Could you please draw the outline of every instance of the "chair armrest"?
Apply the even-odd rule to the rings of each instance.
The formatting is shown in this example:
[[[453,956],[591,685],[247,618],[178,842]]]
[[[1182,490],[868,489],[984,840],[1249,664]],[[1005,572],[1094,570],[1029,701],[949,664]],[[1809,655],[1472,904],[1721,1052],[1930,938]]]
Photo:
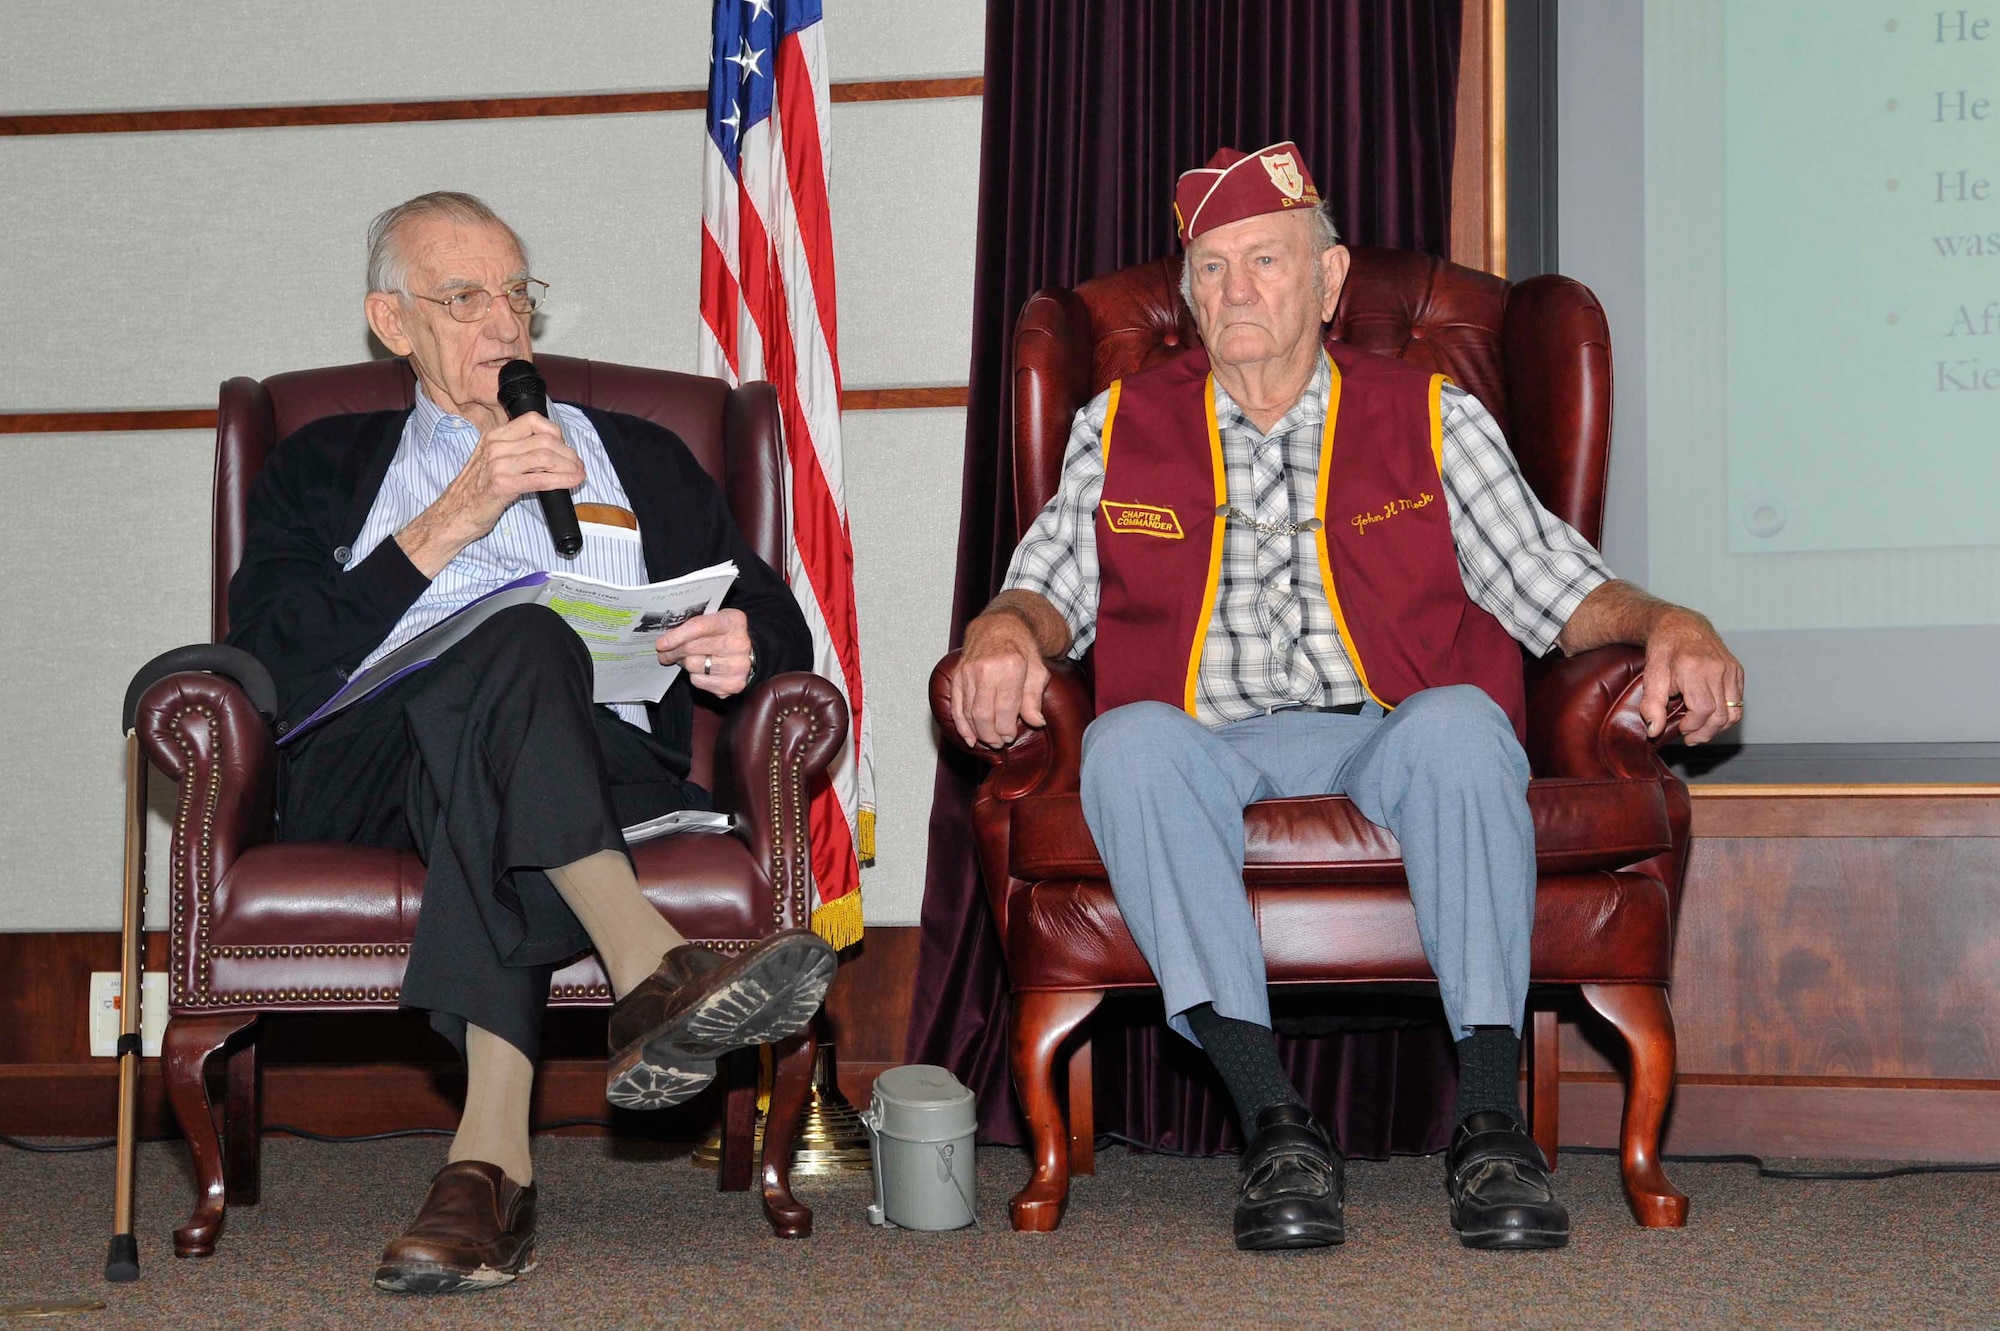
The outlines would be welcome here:
[[[134,706],[134,728],[146,759],[179,784],[171,845],[171,988],[175,998],[206,988],[206,977],[196,973],[206,953],[195,942],[207,926],[214,891],[244,851],[272,837],[275,752],[267,721],[236,680],[222,675],[184,671],[153,680],[139,695]]]
[[[850,724],[847,703],[832,683],[809,671],[780,674],[754,687],[726,717],[716,750],[717,803],[736,812],[739,834],[770,878],[778,929],[809,927],[811,870],[809,810],[813,779],[826,771],[845,742]]]
[[[1003,800],[1014,800],[1030,794],[1058,794],[1079,789],[1082,736],[1095,714],[1092,692],[1080,668],[1073,661],[1048,661],[1050,677],[1042,698],[1046,727],[1026,731],[1015,743],[1002,751],[966,744],[956,731],[951,710],[951,680],[962,654],[958,649],[947,654],[933,669],[929,689],[931,710],[946,742],[995,768],[985,783],[988,793]]]
[[[267,722],[275,718],[277,709],[275,686],[266,668],[251,654],[239,648],[218,643],[199,643],[172,649],[153,658],[137,671],[128,685],[123,704],[121,733],[132,733],[141,698],[153,684],[171,675],[186,672],[198,672],[220,675],[235,681],[244,692],[255,709]]]
[[[1595,649],[1572,656],[1528,663],[1528,753],[1532,769],[1537,776],[1585,778],[1654,778],[1665,771],[1655,752],[1677,734],[1686,711],[1678,698],[1671,700],[1667,724],[1658,738],[1648,737],[1639,708],[1645,658],[1641,648],[1621,645]]]

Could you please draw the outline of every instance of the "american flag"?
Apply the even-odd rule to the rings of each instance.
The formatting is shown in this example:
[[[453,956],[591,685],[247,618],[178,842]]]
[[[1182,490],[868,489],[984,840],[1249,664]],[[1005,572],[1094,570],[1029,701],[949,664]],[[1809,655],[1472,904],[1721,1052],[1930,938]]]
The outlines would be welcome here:
[[[874,784],[867,712],[863,706],[851,539],[844,502],[833,249],[826,185],[829,140],[828,93],[821,0],[715,0],[704,170],[699,352],[700,371],[735,383],[766,378],[777,388],[789,462],[788,505],[792,526],[785,572],[814,635],[817,670],[845,694],[854,720],[828,789],[814,797],[810,823],[816,896],[812,927],[838,947],[860,938],[859,858],[873,859]]]

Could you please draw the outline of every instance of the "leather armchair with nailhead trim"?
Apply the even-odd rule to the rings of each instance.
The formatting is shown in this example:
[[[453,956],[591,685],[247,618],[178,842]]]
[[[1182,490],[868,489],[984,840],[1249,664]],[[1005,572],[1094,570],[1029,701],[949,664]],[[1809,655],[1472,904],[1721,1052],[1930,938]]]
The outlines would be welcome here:
[[[1644,656],[1637,648],[1614,647],[1526,664],[1532,813],[1536,827],[1538,886],[1528,1027],[1531,1129],[1552,1163],[1556,1157],[1558,1042],[1551,987],[1573,988],[1620,1033],[1631,1057],[1621,1141],[1624,1192],[1636,1218],[1647,1227],[1684,1224],[1687,1202],[1660,1170],[1658,1140],[1674,1077],[1674,1028],[1666,990],[1690,826],[1687,789],[1659,760],[1637,711]],[[1016,1229],[1054,1230],[1067,1202],[1069,1174],[1092,1169],[1092,1094],[1087,1021],[1107,991],[1155,988],[1152,975],[1119,915],[1078,798],[1082,732],[1095,715],[1087,668],[1057,665],[1043,701],[1047,727],[1003,752],[973,750],[990,768],[972,809],[979,862],[1010,976],[1012,1071],[1032,1133],[1033,1173],[1010,1207]],[[1554,274],[1514,283],[1421,254],[1357,246],[1331,331],[1348,343],[1446,373],[1493,412],[1542,503],[1593,542],[1600,539],[1610,439],[1611,355],[1605,314],[1587,287]],[[1418,936],[1396,840],[1341,797],[1263,801],[1246,810],[1246,881],[1262,926],[1268,978],[1279,986],[1435,983]],[[1112,381],[1198,347],[1200,334],[1179,294],[1179,255],[1035,294],[1020,313],[1014,340],[1014,514],[1024,530],[1056,491],[1073,414]],[[933,671],[930,701],[946,738],[956,744],[948,690],[956,652]],[[1057,1094],[1057,1056],[1068,1049],[1067,1112]]]
[[[155,681],[137,701],[136,728],[147,760],[179,783],[171,847],[170,1004],[162,1057],[170,1101],[191,1149],[198,1194],[193,1216],[174,1235],[179,1256],[212,1254],[229,1204],[255,1203],[259,1186],[259,1018],[266,1013],[394,1012],[421,899],[424,865],[411,853],[352,845],[273,841],[274,736],[241,687],[220,673],[182,672]],[[642,888],[684,935],[727,952],[809,920],[807,788],[844,742],[848,713],[836,689],[816,676],[797,672],[762,682],[724,715],[697,706],[692,777],[739,816],[735,834],[662,838],[633,848]],[[722,486],[747,540],[770,564],[784,568],[784,458],[776,393],[764,382],[735,387],[704,377],[547,355],[536,359],[556,399],[642,416],[675,431]],[[212,635],[220,643],[227,630],[227,586],[243,552],[246,499],[252,482],[275,444],[308,421],[335,414],[412,406],[414,379],[402,361],[375,362],[225,382],[220,394],[213,518]],[[789,1147],[809,1086],[817,1035],[811,1030],[774,1048],[774,1078],[760,1179],[765,1215],[780,1235],[809,1234],[812,1214],[789,1191]],[[723,1190],[749,1188],[758,1072],[755,1050],[725,1062]],[[554,1008],[609,1008],[611,992],[593,954],[557,972],[550,1002]],[[220,1133],[205,1073],[218,1053],[228,1064]]]

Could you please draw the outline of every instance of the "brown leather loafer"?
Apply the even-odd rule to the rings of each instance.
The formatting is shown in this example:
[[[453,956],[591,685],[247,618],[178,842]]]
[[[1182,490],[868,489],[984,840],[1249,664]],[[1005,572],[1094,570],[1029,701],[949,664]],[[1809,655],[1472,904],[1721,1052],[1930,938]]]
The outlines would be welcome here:
[[[610,1067],[606,1099],[621,1108],[656,1109],[679,1103],[699,1092],[714,1076],[716,1058],[731,1050],[778,1041],[804,1029],[819,1009],[838,963],[830,945],[807,930],[790,930],[762,940],[734,958],[699,945],[685,944],[666,954],[656,972],[615,1004],[609,1022]]]
[[[448,1164],[434,1176],[427,1196],[412,1227],[386,1248],[373,1280],[375,1287],[386,1292],[428,1294],[462,1292],[496,1287],[534,1269],[536,1188],[515,1184],[494,1164],[468,1160]]]

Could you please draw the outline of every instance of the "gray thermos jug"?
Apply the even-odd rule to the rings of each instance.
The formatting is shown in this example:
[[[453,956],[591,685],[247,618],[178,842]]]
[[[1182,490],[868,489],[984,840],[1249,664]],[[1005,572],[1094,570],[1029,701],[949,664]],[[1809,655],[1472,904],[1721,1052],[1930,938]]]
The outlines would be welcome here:
[[[922,1230],[951,1230],[976,1223],[975,1141],[976,1114],[974,1094],[943,1068],[930,1065],[904,1065],[889,1069],[876,1077],[870,1109],[860,1117],[870,1139],[877,1199],[867,1212],[870,1223]]]

